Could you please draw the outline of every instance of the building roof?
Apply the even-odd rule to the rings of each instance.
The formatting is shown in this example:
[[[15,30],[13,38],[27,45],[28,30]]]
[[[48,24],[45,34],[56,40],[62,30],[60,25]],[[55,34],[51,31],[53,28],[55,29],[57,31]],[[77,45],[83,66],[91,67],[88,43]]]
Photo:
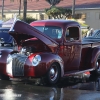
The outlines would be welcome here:
[[[44,0],[28,0],[27,5],[28,5],[27,8],[29,10],[44,10],[46,8],[50,8],[50,4]],[[100,8],[100,0],[75,0],[75,8],[86,8],[84,9],[89,8]],[[16,1],[12,2],[9,0],[4,0],[4,10],[18,10],[19,8],[19,0],[14,0]],[[72,7],[73,1],[74,0],[63,0],[57,5],[55,6],[62,7]],[[2,0],[0,0],[0,11],[2,8]],[[23,4],[20,5],[23,6]],[[23,9],[22,6],[21,9]]]

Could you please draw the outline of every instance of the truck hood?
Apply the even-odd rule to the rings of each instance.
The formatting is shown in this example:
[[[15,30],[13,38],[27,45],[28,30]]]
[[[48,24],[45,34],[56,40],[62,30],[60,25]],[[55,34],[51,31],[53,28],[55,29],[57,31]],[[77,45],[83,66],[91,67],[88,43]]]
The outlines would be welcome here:
[[[49,37],[38,30],[26,23],[22,21],[18,20],[16,20],[13,24],[9,32],[9,34],[13,36],[17,43],[17,45],[20,45],[22,41],[24,41],[28,39],[36,37],[38,39],[42,42],[46,44],[49,48],[56,47],[59,45],[55,40]]]

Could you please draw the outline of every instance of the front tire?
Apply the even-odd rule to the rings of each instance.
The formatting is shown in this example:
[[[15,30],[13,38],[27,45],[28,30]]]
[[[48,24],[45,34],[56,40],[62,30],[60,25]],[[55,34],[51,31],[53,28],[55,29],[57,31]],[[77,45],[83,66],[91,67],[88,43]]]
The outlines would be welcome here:
[[[3,42],[1,45],[2,46],[4,46]]]
[[[9,80],[9,77],[7,75],[1,74],[0,75],[0,79],[3,80]]]
[[[95,66],[95,70],[90,72],[92,75],[100,75],[100,56],[99,56],[96,61]]]
[[[61,72],[59,64],[55,63],[53,63],[50,67],[47,73],[47,77],[46,75],[47,79],[47,83],[51,85],[53,85],[57,83],[60,79],[61,75]]]

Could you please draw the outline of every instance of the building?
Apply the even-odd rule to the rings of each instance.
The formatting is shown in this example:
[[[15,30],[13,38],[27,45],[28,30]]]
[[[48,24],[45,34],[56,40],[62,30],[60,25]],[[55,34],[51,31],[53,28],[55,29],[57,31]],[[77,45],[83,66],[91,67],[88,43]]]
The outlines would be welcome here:
[[[100,27],[100,0],[76,0],[75,3],[75,18],[77,19],[81,19],[87,23],[89,25],[95,29],[99,29]],[[50,4],[44,0],[28,0],[27,5],[28,5],[27,7],[28,11],[27,9],[27,15],[29,16],[33,16],[31,17],[35,18],[39,20],[42,19],[46,19],[49,17],[45,14],[44,10],[45,8],[49,8],[50,6]],[[19,12],[19,0],[15,0],[15,2],[11,2],[10,0],[3,0],[5,1],[4,4],[4,16],[5,18],[9,18],[13,17],[14,14]],[[55,6],[62,7],[72,8],[73,0],[63,0],[57,5]],[[0,14],[2,10],[2,0],[0,0]],[[21,4],[21,15],[23,11],[23,4]]]

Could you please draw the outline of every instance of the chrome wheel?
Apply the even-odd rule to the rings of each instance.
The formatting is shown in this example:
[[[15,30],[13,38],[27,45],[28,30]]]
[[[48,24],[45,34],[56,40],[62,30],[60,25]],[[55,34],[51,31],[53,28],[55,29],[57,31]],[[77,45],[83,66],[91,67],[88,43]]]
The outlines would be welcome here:
[[[95,66],[93,67],[96,69],[90,72],[92,76],[93,75],[100,75],[100,57],[98,57],[95,63]]]
[[[49,68],[47,75],[47,79],[48,83],[52,85],[57,83],[59,81],[60,77],[60,66],[58,64],[54,63],[50,66],[50,70]]]
[[[98,61],[97,61],[96,65],[97,67],[97,71],[100,72],[100,65]]]
[[[53,82],[57,77],[58,72],[56,66],[54,66],[54,67],[50,69],[50,78]]]

